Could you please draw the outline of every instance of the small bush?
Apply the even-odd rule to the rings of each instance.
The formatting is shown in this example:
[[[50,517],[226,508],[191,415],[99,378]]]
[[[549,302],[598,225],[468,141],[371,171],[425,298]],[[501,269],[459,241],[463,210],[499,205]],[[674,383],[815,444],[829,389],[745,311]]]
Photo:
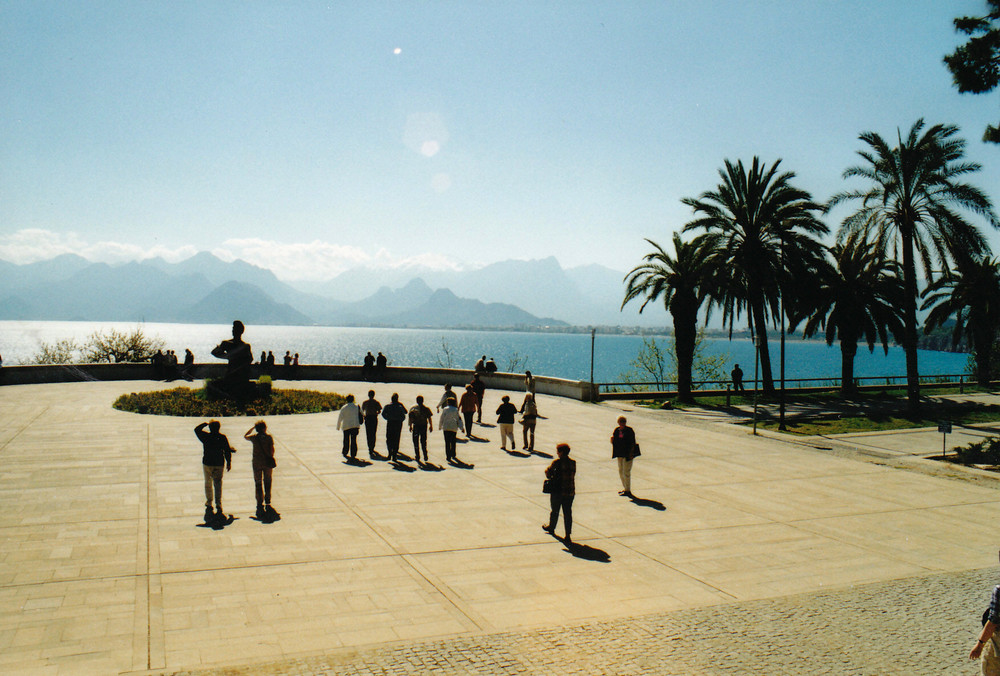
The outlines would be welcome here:
[[[957,461],[963,464],[970,465],[1000,465],[1000,437],[990,437],[980,442],[976,442],[964,447],[955,449]]]
[[[220,399],[212,400],[207,397],[204,390],[181,387],[175,389],[123,395],[114,402],[114,409],[143,414],[197,417],[265,416],[324,412],[338,410],[347,400],[338,393],[327,393],[305,390],[272,390],[270,397],[243,401]]]

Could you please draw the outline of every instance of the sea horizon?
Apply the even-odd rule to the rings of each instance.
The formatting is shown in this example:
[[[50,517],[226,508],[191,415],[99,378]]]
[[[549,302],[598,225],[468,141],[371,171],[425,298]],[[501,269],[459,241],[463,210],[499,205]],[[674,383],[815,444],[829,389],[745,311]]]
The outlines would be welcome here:
[[[592,342],[590,333],[490,330],[295,326],[250,326],[243,337],[251,344],[256,362],[262,351],[271,351],[280,364],[286,351],[299,354],[300,363],[360,365],[368,351],[385,353],[390,365],[471,369],[480,357],[493,358],[502,372],[532,371],[536,375],[589,381],[593,361],[594,382],[619,382],[647,341],[655,340],[662,349],[672,343],[669,334],[597,333]],[[95,331],[129,331],[141,326],[147,336],[157,338],[183,358],[184,349],[192,349],[197,363],[213,363],[210,350],[230,335],[231,325],[116,322],[20,321],[0,320],[0,350],[5,366],[23,364],[39,351],[42,342],[51,344],[65,339],[81,343]],[[786,337],[786,380],[807,379],[838,381],[840,377],[840,344]],[[905,354],[900,346],[891,346],[885,355],[879,345],[872,354],[862,346],[855,360],[856,378],[897,378],[905,375]],[[754,347],[751,339],[710,337],[704,339],[704,353],[717,356],[725,362],[723,380],[734,364],[739,363],[748,382],[754,378]],[[968,354],[920,350],[918,354],[921,375],[955,375],[968,373]],[[779,377],[779,335],[768,342],[774,379]]]

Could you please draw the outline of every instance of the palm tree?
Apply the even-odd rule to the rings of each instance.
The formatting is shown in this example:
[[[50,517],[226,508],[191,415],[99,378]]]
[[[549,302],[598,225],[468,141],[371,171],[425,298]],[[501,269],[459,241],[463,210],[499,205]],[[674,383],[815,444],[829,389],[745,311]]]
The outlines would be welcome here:
[[[914,414],[919,410],[919,373],[917,361],[917,282],[916,259],[919,255],[927,281],[933,280],[935,264],[946,271],[955,254],[983,255],[988,247],[977,227],[962,217],[954,208],[965,209],[984,217],[996,228],[998,223],[990,201],[981,190],[960,180],[963,175],[979,170],[978,164],[963,161],[965,141],[955,137],[958,127],[938,124],[924,131],[923,119],[916,121],[905,140],[897,130],[897,146],[891,147],[878,133],[866,132],[859,137],[869,148],[857,152],[865,162],[844,171],[844,178],[859,177],[869,180],[868,189],[838,193],[830,201],[828,208],[849,201],[860,201],[859,208],[842,222],[838,239],[855,232],[874,234],[879,244],[901,261],[905,289],[903,346],[906,354],[907,390],[910,412]]]
[[[814,262],[822,258],[823,247],[816,238],[827,233],[829,229],[815,217],[821,210],[808,193],[791,185],[794,174],[789,171],[778,175],[779,159],[769,168],[755,156],[748,172],[740,162],[725,161],[725,169],[719,171],[722,181],[715,190],[706,192],[697,198],[686,198],[681,201],[694,210],[698,218],[684,225],[684,231],[703,229],[716,252],[715,261],[721,275],[729,278],[718,285],[712,302],[723,307],[723,321],[732,330],[733,320],[746,310],[749,328],[759,349],[764,392],[773,394],[774,386],[767,343],[767,320],[779,317],[779,300],[782,288],[793,288],[784,280],[802,278]]]
[[[831,345],[839,338],[842,358],[841,393],[848,396],[857,392],[854,377],[854,363],[859,340],[865,338],[870,352],[879,341],[887,354],[890,335],[898,339],[904,330],[901,310],[904,289],[896,262],[886,258],[884,252],[859,235],[853,234],[844,242],[830,248],[833,264],[827,261],[817,269],[802,307],[792,312],[792,329],[801,320],[806,319],[803,336],[810,337],[823,329],[827,344]]]
[[[975,357],[977,382],[982,385],[988,385],[991,379],[991,359],[997,339],[997,332],[1000,325],[1000,263],[995,257],[980,259],[959,259],[956,272],[944,275],[930,285],[924,292],[925,301],[920,309],[930,309],[925,325],[925,332],[944,324],[949,318],[954,317],[953,343],[957,346],[964,332]]]
[[[697,338],[697,322],[699,310],[711,284],[712,274],[712,251],[710,243],[704,236],[685,243],[678,233],[673,233],[673,241],[675,256],[673,257],[654,241],[647,239],[653,250],[644,257],[644,263],[632,269],[625,278],[626,291],[622,306],[639,297],[645,298],[639,310],[640,314],[649,303],[662,297],[664,307],[673,317],[674,339],[677,360],[678,398],[686,402],[692,402],[692,374],[694,355]]]

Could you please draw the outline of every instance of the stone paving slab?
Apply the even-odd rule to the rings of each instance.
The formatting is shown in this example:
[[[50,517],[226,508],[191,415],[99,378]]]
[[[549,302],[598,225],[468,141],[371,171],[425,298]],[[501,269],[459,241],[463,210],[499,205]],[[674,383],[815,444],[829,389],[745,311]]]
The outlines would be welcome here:
[[[224,504],[234,521],[217,530],[203,524],[203,481],[193,419],[132,415],[109,407],[120,393],[176,386],[149,382],[0,386],[0,669],[5,673],[162,673],[222,669],[260,673],[835,673],[816,653],[854,673],[890,673],[906,646],[906,634],[887,632],[875,652],[854,645],[869,619],[844,614],[884,598],[864,591],[884,584],[883,595],[930,579],[955,617],[943,617],[930,600],[902,597],[911,632],[928,631],[931,622],[954,628],[959,606],[978,618],[971,588],[995,574],[1000,493],[994,484],[974,485],[851,459],[712,422],[690,423],[675,414],[541,397],[536,454],[504,453],[490,415],[457,452],[472,468],[446,466],[440,432],[431,435],[431,460],[441,471],[397,471],[381,460],[359,467],[343,462],[335,413],[269,418],[268,425],[278,444],[273,501],[282,518],[268,525],[255,519],[247,418],[223,420],[223,429],[238,451],[224,485]],[[573,549],[540,530],[548,511],[540,480],[556,442],[569,442],[579,466]],[[633,476],[634,503],[621,497],[607,437],[623,409],[643,446]],[[438,387],[374,384],[382,402],[395,390],[408,405],[417,393],[436,403]],[[368,384],[316,382],[301,385],[363,396]],[[487,391],[486,411],[499,404],[499,392]],[[787,617],[792,630],[769,618],[773,611]],[[975,627],[955,631],[966,645]],[[959,665],[952,655],[926,664]],[[385,455],[382,429],[376,451]]]

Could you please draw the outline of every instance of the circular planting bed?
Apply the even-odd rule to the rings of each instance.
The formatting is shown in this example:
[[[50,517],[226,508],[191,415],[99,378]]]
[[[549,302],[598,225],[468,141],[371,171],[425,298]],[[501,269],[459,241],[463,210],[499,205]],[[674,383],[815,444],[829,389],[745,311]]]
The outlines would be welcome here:
[[[303,390],[285,390],[271,389],[268,395],[245,400],[219,399],[208,396],[205,389],[179,387],[174,389],[121,395],[113,404],[115,409],[142,414],[194,417],[265,416],[316,413],[338,410],[347,400],[341,394]]]

